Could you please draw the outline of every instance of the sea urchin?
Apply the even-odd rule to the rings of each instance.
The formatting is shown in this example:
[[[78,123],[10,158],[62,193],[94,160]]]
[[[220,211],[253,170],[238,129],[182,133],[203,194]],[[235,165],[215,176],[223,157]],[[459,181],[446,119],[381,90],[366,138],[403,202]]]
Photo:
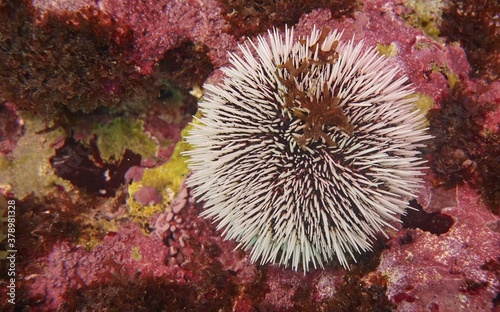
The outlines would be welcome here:
[[[294,42],[293,29],[285,29],[284,37],[276,28],[266,37],[258,37],[257,44],[251,42],[240,47],[242,55],[230,54],[230,67],[222,69],[226,76],[219,85],[205,84],[206,97],[199,105],[202,117],[196,120],[187,140],[194,148],[186,153],[190,156],[189,166],[193,172],[187,181],[197,199],[204,202],[203,217],[213,217],[226,239],[235,239],[244,250],[250,250],[251,261],[270,262],[291,266],[296,271],[300,264],[305,272],[312,265],[317,268],[336,256],[344,267],[348,267],[347,256],[371,249],[374,236],[399,219],[419,185],[423,161],[418,150],[429,137],[424,129],[422,117],[413,108],[413,90],[405,84],[407,77],[397,78],[399,69],[391,67],[387,59],[378,55],[375,49],[364,49],[363,43],[340,42],[341,32],[314,29],[309,37]]]

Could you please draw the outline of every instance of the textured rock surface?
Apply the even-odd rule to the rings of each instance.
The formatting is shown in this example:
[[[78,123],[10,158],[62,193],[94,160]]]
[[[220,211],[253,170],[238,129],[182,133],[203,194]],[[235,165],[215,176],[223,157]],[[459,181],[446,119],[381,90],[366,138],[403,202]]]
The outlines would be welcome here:
[[[420,228],[404,228],[379,241],[374,252],[364,254],[351,271],[344,271],[337,262],[329,264],[325,270],[313,270],[306,274],[277,267],[253,265],[232,241],[224,242],[210,221],[198,218],[203,206],[195,202],[184,185],[176,194],[163,189],[145,189],[140,200],[153,215],[147,219],[131,217],[127,201],[130,182],[139,183],[149,169],[159,168],[174,153],[174,146],[193,111],[193,105],[185,98],[160,90],[163,102],[145,101],[124,107],[123,119],[129,124],[141,119],[146,134],[158,144],[158,154],[129,166],[120,185],[113,188],[114,197],[103,197],[54,178],[54,182],[33,188],[31,196],[22,180],[12,178],[12,163],[19,162],[19,142],[31,142],[33,155],[28,164],[49,163],[49,159],[69,136],[84,146],[72,154],[88,158],[97,169],[107,165],[99,156],[99,150],[95,147],[93,122],[107,124],[113,121],[116,113],[99,111],[90,116],[71,116],[65,131],[52,132],[32,121],[34,117],[17,111],[13,102],[0,105],[0,191],[4,197],[16,200],[20,210],[17,218],[19,247],[17,309],[22,310],[101,311],[110,306],[112,310],[135,311],[161,310],[178,311],[479,311],[500,310],[500,219],[485,205],[478,182],[465,181],[451,187],[440,186],[430,168],[418,202],[423,212],[452,217],[454,223],[439,235]],[[450,86],[459,79],[480,102],[494,105],[488,112],[482,136],[490,138],[481,153],[488,153],[498,142],[498,125],[500,121],[500,82],[491,83],[469,78],[471,70],[464,50],[459,44],[436,41],[419,28],[406,22],[415,12],[401,1],[365,0],[354,16],[331,20],[331,10],[319,9],[303,15],[295,27],[297,36],[308,34],[314,26],[344,29],[344,37],[365,40],[367,45],[396,46],[397,53],[389,59],[407,75],[418,93],[427,96],[436,108],[450,92]],[[193,50],[203,51],[216,68],[209,78],[214,83],[222,77],[219,67],[227,63],[227,51],[237,51],[237,45],[246,39],[232,35],[221,4],[217,1],[146,0],[58,1],[34,0],[37,11],[76,12],[90,5],[131,28],[134,35],[134,48],[130,57],[141,74],[154,76],[155,67],[170,52],[190,41]],[[199,72],[189,70],[193,81],[199,78]],[[38,127],[26,130],[25,121]],[[45,177],[54,175],[54,169],[48,168]],[[7,301],[3,291],[0,295],[1,305]],[[182,60],[184,50],[174,54]],[[5,277],[5,261],[0,277]],[[475,101],[466,106],[475,109]]]

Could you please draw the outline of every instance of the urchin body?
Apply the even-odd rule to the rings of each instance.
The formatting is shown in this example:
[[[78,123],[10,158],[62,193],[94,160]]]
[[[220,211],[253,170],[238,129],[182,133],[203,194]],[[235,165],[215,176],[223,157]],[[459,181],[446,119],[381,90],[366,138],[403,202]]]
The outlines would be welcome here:
[[[373,49],[365,49],[362,43],[342,42],[338,31],[314,30],[307,39],[294,41],[293,29],[282,34],[274,29],[267,38],[259,37],[256,44],[241,46],[242,57],[230,54],[230,67],[222,69],[226,76],[219,85],[205,84],[206,97],[199,105],[202,117],[197,120],[186,139],[194,148],[187,153],[190,157],[189,166],[192,171],[188,183],[197,199],[204,202],[205,209],[202,216],[214,218],[226,238],[238,241],[240,247],[250,251],[252,261],[290,265],[296,270],[300,265],[305,272],[312,266],[320,266],[336,257],[343,266],[348,267],[347,254],[352,257],[371,248],[375,235],[391,225],[405,210],[408,198],[413,197],[421,181],[422,161],[417,150],[428,137],[421,118],[413,108],[413,90],[407,86],[405,77],[396,78],[398,71]]]

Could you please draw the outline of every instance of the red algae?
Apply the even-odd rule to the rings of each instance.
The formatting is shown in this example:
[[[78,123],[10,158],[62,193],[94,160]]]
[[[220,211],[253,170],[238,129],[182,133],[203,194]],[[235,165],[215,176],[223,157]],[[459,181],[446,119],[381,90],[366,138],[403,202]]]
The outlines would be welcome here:
[[[123,30],[106,53],[91,51],[104,64],[118,63],[108,78],[100,67],[92,67],[79,59],[90,74],[107,79],[96,81],[99,92],[86,94],[106,101],[113,106],[126,97],[128,77],[133,80],[132,91],[145,90],[140,101],[123,105],[121,115],[144,121],[144,131],[158,142],[159,149],[154,157],[135,161],[124,168],[109,198],[88,191],[89,181],[70,191],[63,188],[21,200],[11,188],[0,185],[2,196],[15,199],[24,210],[19,216],[20,249],[17,308],[36,310],[113,310],[272,311],[426,311],[493,310],[499,308],[500,226],[498,208],[498,138],[500,86],[489,66],[499,54],[494,45],[477,44],[470,32],[455,32],[457,24],[476,25],[494,21],[486,11],[476,6],[460,15],[454,3],[444,14],[440,42],[430,37],[421,29],[410,26],[404,19],[410,12],[401,1],[363,0],[351,10],[332,12],[326,1],[316,2],[304,12],[256,23],[266,16],[251,13],[256,7],[231,6],[229,1],[134,0],[68,1],[35,0],[32,7],[22,1],[30,29],[42,29],[44,24],[38,24],[38,14],[49,14],[42,21],[68,21],[68,15],[76,21],[94,11],[86,38],[92,41],[93,27],[104,23],[111,36],[119,28]],[[294,27],[297,38],[311,32],[313,27],[344,30],[344,39],[364,40],[367,46],[394,46],[396,53],[388,58],[390,63],[400,67],[419,94],[427,96],[434,105],[429,119],[437,143],[424,150],[432,168],[426,171],[426,184],[414,205],[420,208],[416,217],[409,213],[407,218],[423,220],[447,219],[434,229],[413,223],[393,224],[400,230],[378,241],[373,252],[366,252],[347,272],[337,263],[329,263],[324,270],[312,270],[306,274],[268,265],[250,264],[246,254],[237,248],[234,241],[224,241],[210,221],[199,218],[203,203],[195,203],[189,190],[184,185],[169,206],[143,223],[137,223],[128,215],[127,184],[140,181],[146,168],[155,168],[169,159],[182,130],[196,110],[196,99],[188,97],[190,89],[201,85],[207,79],[215,83],[223,77],[219,68],[227,63],[227,51],[237,51],[237,44],[274,26],[281,27],[285,22]],[[0,111],[0,165],[11,156],[24,132],[20,108],[44,104],[38,98],[26,104],[17,96],[2,91],[1,96],[13,101],[4,102]],[[71,137],[80,144],[88,144],[95,135],[90,119],[106,125],[117,117],[115,112],[99,110],[93,115],[61,115],[67,136],[53,143],[53,156]],[[158,190],[145,189],[139,202],[160,202]],[[104,164],[89,156],[91,162],[81,170],[102,170]],[[90,110],[96,102],[83,102],[83,106],[69,105],[70,110]],[[71,96],[78,96],[87,91],[63,84]],[[483,67],[473,55],[477,51],[488,61]],[[48,132],[41,131],[35,138],[43,142]],[[72,165],[61,158],[58,164],[64,168]],[[4,91],[12,84],[1,83]],[[477,11],[482,20],[470,14]],[[45,110],[52,113],[54,105]],[[239,30],[238,25],[249,25]]]
[[[434,211],[438,209],[456,221],[449,231],[438,236],[418,229],[414,230],[400,230],[395,237],[408,242],[407,236],[411,236],[411,241],[406,244],[399,244],[392,238],[389,249],[383,250],[381,264],[376,270],[389,277],[387,295],[395,301],[402,300],[399,309],[413,309],[417,311],[424,310],[431,305],[445,311],[460,310],[475,310],[488,311],[494,308],[494,300],[499,284],[498,278],[491,272],[484,269],[484,264],[489,263],[498,257],[498,245],[500,241],[500,232],[491,230],[490,225],[497,223],[497,218],[488,211],[474,190],[466,186],[462,186],[455,189],[456,204],[444,201],[435,202],[430,197],[430,203]],[[410,296],[417,299],[410,302],[404,299]]]

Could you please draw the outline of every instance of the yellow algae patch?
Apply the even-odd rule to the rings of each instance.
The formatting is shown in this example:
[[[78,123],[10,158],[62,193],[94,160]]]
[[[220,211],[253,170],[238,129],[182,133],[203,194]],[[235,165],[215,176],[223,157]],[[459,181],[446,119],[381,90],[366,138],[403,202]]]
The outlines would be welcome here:
[[[139,261],[142,259],[142,256],[140,252],[140,247],[138,246],[136,246],[132,248],[131,256],[134,260]]]
[[[182,182],[189,171],[186,163],[187,157],[182,155],[182,152],[188,149],[189,145],[181,139],[176,145],[169,161],[159,167],[146,169],[141,180],[137,182],[133,182],[128,188],[129,196],[127,203],[129,207],[129,214],[137,219],[145,221],[151,217],[154,213],[166,210],[179,191]],[[144,206],[135,200],[134,195],[138,191],[143,187],[154,187],[163,198],[161,203],[154,203]],[[182,132],[182,137],[186,132],[191,126],[187,126]]]
[[[46,129],[46,123],[41,119],[26,112],[19,112],[24,124],[24,134],[19,140],[16,147],[10,156],[0,158],[0,167],[2,170],[2,175],[0,175],[0,185],[9,188],[14,195],[21,200],[33,192],[35,197],[40,198],[61,186],[67,191],[71,191],[74,188],[70,182],[57,176],[54,172],[49,159],[56,154],[53,144],[65,137],[64,131],[60,128],[39,134],[38,132]]]
[[[390,45],[383,45],[379,43],[377,45],[377,50],[380,56],[384,56],[389,57],[396,56],[398,53],[398,49],[395,43],[391,43]]]
[[[149,135],[144,132],[143,121],[137,120],[135,121],[125,120],[121,118],[117,118],[110,124],[97,126],[93,131],[97,136],[97,144],[102,159],[107,162],[115,162],[120,161],[126,149],[128,149],[135,153],[139,154],[144,158],[151,158],[155,156],[158,148],[156,141],[152,139]]]

